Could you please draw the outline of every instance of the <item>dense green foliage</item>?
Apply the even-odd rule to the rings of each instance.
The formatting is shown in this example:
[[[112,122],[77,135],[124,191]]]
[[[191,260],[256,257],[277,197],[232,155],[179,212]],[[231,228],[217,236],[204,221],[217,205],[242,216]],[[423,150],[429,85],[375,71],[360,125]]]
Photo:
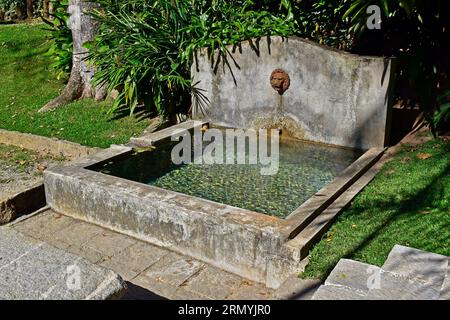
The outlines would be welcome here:
[[[8,10],[11,6],[12,2],[12,0],[0,0],[0,10],[4,11]]]
[[[450,126],[450,90],[445,92],[445,93],[438,97],[438,106],[432,117],[432,124],[438,133],[448,133]]]
[[[122,117],[118,114],[113,117],[106,116],[106,112],[111,106],[106,102],[100,104],[92,100],[84,100],[71,103],[51,112],[43,113],[36,113],[42,106],[53,98],[58,95],[64,84],[53,77],[49,69],[50,59],[43,54],[48,50],[49,46],[47,39],[49,32],[43,29],[43,25],[28,25],[22,24],[0,26],[0,56],[2,60],[0,64],[0,128],[10,130],[30,133],[68,140],[90,146],[107,147],[113,143],[118,144],[127,142],[131,136],[140,134],[149,124],[149,119],[143,118],[141,112],[135,117]]]
[[[48,29],[51,33],[51,45],[46,55],[50,57],[53,61],[50,67],[55,71],[57,79],[59,79],[69,74],[71,69],[72,61],[73,44],[71,31],[69,28],[69,17],[67,13],[68,5],[68,0],[51,0],[53,7],[53,13],[50,14],[51,19],[42,18],[45,23],[50,27]]]
[[[142,105],[166,117],[176,112],[187,111],[190,105],[190,92],[196,99],[195,107],[201,107],[204,98],[191,82],[189,69],[196,49],[207,47],[213,52],[218,48],[221,60],[227,61],[228,52],[226,46],[230,44],[235,44],[243,40],[270,34],[287,35],[294,33],[294,26],[288,0],[283,2],[275,9],[269,10],[275,1],[232,1],[218,0],[213,2],[202,0],[181,0],[177,1],[165,0],[154,1],[138,0],[100,0],[102,9],[93,14],[100,23],[100,31],[95,42],[90,45],[91,53],[90,58],[98,68],[95,77],[96,84],[107,83],[110,91],[117,88],[121,92],[112,110],[126,105],[133,112],[137,106]]]
[[[349,0],[322,0],[304,1],[298,0],[293,2],[292,9],[296,26],[295,35],[302,37],[308,38],[316,42],[330,46],[342,50],[351,50],[354,39],[354,33],[349,31],[351,27],[348,19],[343,19],[343,15],[349,7]]]
[[[383,264],[394,245],[398,244],[450,256],[450,142],[443,139],[435,139],[418,147],[405,145],[400,153],[391,161],[384,165],[383,169],[376,177],[338,218],[324,237],[313,249],[310,254],[310,260],[303,277],[325,278],[331,270],[341,258],[355,259],[359,261],[379,266]]]
[[[23,1],[17,0],[0,0],[0,10],[5,11],[7,11],[13,9],[13,7],[20,3],[24,2]]]
[[[115,88],[121,93],[111,111],[127,107],[132,114],[138,105],[167,117],[176,112],[186,112],[190,106],[190,93],[197,97],[194,107],[201,107],[204,101],[202,93],[197,90],[189,77],[189,67],[192,61],[194,51],[202,47],[219,50],[219,56],[214,60],[229,63],[225,46],[247,39],[269,35],[295,35],[311,39],[319,43],[359,54],[397,57],[397,81],[394,89],[395,103],[411,108],[419,105],[432,129],[442,131],[449,126],[447,98],[439,99],[450,86],[448,73],[450,52],[448,43],[450,18],[445,6],[445,0],[435,0],[429,5],[423,0],[403,0],[399,1],[377,0],[313,0],[309,1],[289,0],[272,0],[258,1],[250,0],[216,1],[198,0],[99,0],[102,9],[93,14],[100,23],[100,32],[96,40],[87,46],[92,50],[91,61],[99,68],[95,79],[96,83],[107,83],[110,91]],[[69,70],[70,60],[61,58],[61,54],[69,54],[63,48],[70,40],[65,32],[66,39],[55,41],[54,59],[60,70]],[[368,16],[367,7],[374,4],[381,8],[381,30],[368,30],[366,24]],[[64,34],[55,32],[55,38]]]
[[[15,15],[15,19],[19,19],[19,20],[27,18],[27,4],[26,0],[0,0],[0,12],[3,15],[0,15],[0,22],[5,18],[3,14],[9,11],[14,11]],[[29,8],[32,15],[30,18],[38,17],[42,13],[43,9],[43,0],[32,0],[32,8]],[[19,14],[19,16],[16,15]]]
[[[402,0],[398,1],[380,0],[351,0],[351,5],[344,16],[351,18],[352,31],[357,33],[352,51],[357,53],[373,55],[393,56],[397,57],[397,75],[395,92],[396,100],[406,107],[411,107],[418,105],[424,113],[426,118],[433,129],[443,129],[446,125],[450,128],[450,122],[445,122],[445,117],[439,117],[444,121],[436,124],[433,118],[435,111],[439,113],[446,109],[438,106],[443,101],[437,98],[443,95],[450,87],[450,62],[448,58],[450,54],[450,13],[448,0]],[[368,6],[373,4],[378,5],[382,10],[382,22],[380,30],[367,30],[366,23],[367,15],[366,10]]]

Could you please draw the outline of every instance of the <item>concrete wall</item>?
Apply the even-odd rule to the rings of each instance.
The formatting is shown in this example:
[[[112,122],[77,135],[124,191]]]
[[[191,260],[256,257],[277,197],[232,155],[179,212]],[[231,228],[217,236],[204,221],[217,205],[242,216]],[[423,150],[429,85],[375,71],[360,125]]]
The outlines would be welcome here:
[[[378,57],[363,57],[333,50],[299,38],[268,37],[257,40],[243,42],[239,47],[229,47],[232,56],[226,60],[215,57],[212,62],[206,49],[199,52],[192,67],[192,76],[195,82],[199,81],[198,88],[203,90],[210,103],[202,108],[194,105],[194,118],[207,120],[221,125],[244,128],[282,128],[292,136],[303,139],[330,144],[366,149],[373,147],[384,146],[388,138],[389,116],[389,91],[391,86],[392,60]],[[277,67],[284,70],[290,75],[290,88],[282,95],[273,89],[270,83],[270,75]]]

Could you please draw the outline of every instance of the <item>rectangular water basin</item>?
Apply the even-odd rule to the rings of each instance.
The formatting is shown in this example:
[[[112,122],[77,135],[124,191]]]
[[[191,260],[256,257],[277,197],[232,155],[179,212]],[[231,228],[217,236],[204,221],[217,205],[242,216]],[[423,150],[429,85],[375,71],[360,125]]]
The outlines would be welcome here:
[[[155,144],[151,150],[136,153],[127,158],[114,161],[91,167],[90,169],[106,174],[213,201],[282,218],[286,217],[309,198],[332,181],[347,167],[363,154],[361,150],[346,149],[318,144],[282,137],[279,146],[279,159],[275,174],[263,175],[260,170],[268,165],[256,164],[248,164],[249,153],[248,140],[246,138],[246,164],[236,164],[236,147],[234,151],[234,164],[209,164],[192,162],[187,164],[175,165],[171,158],[171,151],[177,142],[165,140]],[[204,142],[202,147],[203,151],[209,144]],[[191,146],[193,160],[195,147]],[[221,132],[226,136],[223,128]]]
[[[302,234],[321,213],[334,205],[341,195],[351,189],[360,190],[352,187],[372,166],[384,152],[384,148],[372,148],[359,156],[361,152],[315,145],[302,142],[282,139],[280,147],[280,163],[278,173],[272,176],[260,176],[259,166],[237,165],[198,165],[194,164],[176,165],[171,164],[171,137],[175,131],[200,129],[204,123],[190,121],[132,140],[128,146],[113,146],[94,155],[70,165],[50,168],[44,172],[44,177],[47,203],[55,211],[102,226],[201,260],[228,271],[275,288],[293,273],[300,271],[308,249],[309,240],[305,240]],[[313,240],[316,235],[307,237]]]

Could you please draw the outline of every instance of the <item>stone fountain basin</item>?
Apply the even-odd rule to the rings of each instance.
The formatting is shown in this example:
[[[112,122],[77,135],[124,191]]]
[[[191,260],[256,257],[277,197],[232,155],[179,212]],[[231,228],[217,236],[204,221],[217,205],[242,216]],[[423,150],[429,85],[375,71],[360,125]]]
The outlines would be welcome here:
[[[162,246],[203,261],[225,270],[264,284],[272,288],[277,288],[291,274],[302,270],[311,242],[317,240],[317,235],[312,235],[306,241],[301,233],[316,218],[331,205],[373,166],[384,152],[385,148],[371,148],[342,172],[339,176],[292,212],[288,217],[284,219],[199,198],[90,170],[90,167],[128,157],[132,154],[135,146],[149,145],[169,138],[175,130],[193,128],[204,123],[189,121],[131,141],[129,146],[113,146],[94,155],[67,166],[54,167],[45,171],[44,176],[47,203],[54,210],[63,214],[111,229],[157,245]]]

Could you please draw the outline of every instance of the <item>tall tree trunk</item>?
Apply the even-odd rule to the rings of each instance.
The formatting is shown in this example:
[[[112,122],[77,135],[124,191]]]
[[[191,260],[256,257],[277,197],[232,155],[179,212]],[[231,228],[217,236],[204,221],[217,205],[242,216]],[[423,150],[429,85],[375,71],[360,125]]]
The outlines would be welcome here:
[[[43,0],[43,5],[42,14],[44,18],[48,19],[49,17],[49,1],[51,0]]]
[[[0,11],[0,21],[4,21],[5,19],[5,10],[4,12],[1,8]]]
[[[51,101],[38,111],[41,112],[52,110],[62,105],[77,99],[84,98],[94,98],[98,100],[104,99],[106,95],[106,89],[102,87],[96,88],[92,86],[91,82],[95,69],[85,60],[89,53],[87,49],[83,47],[84,42],[93,41],[98,28],[97,24],[86,12],[99,6],[92,2],[88,2],[84,0],[69,0],[70,28],[72,32],[73,42],[73,51],[71,75],[67,84],[60,96]]]
[[[26,0],[26,4],[27,18],[32,19],[33,17],[33,0]]]
[[[52,20],[54,19],[53,15],[54,11],[54,7],[52,2],[48,0],[48,7],[49,19]]]

